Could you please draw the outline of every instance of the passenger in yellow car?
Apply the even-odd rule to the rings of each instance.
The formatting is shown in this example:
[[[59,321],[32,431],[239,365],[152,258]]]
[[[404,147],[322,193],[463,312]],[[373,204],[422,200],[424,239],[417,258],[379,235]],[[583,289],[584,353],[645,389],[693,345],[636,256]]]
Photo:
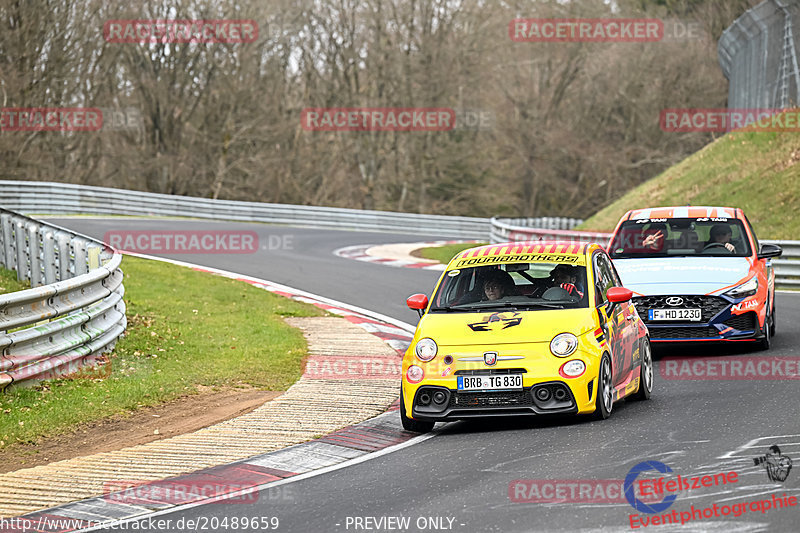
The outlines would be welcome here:
[[[557,265],[551,272],[552,283],[554,287],[559,287],[565,290],[569,295],[583,298],[584,292],[580,290],[576,284],[578,283],[577,277],[570,265]]]

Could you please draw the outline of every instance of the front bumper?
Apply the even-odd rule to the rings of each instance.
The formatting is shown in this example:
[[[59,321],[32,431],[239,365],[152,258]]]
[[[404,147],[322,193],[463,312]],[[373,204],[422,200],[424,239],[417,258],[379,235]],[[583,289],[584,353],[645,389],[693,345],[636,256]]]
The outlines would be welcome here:
[[[666,342],[751,341],[761,338],[761,315],[763,303],[758,302],[751,306],[744,312],[740,312],[734,308],[741,304],[741,300],[736,301],[723,296],[695,295],[658,295],[652,296],[633,297],[633,301],[638,313],[648,328],[651,342]],[[702,316],[700,322],[670,322],[652,321],[649,310],[670,308],[665,299],[676,296],[682,298],[684,302],[681,307],[701,309]]]
[[[577,414],[579,410],[579,401],[570,386],[563,381],[551,381],[537,384],[531,387],[525,387],[520,391],[460,392],[446,387],[425,385],[418,387],[413,399],[412,418],[419,420],[441,421],[476,417],[563,414]],[[585,402],[587,397],[591,397],[596,385],[594,380],[588,380],[581,399]],[[445,400],[439,404],[433,400],[437,391],[445,394]]]

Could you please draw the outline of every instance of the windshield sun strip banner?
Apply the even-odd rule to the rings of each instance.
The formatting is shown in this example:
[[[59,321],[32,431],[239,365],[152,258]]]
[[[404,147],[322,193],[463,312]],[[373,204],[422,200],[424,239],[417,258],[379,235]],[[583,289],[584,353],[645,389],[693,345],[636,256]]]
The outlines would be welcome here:
[[[726,218],[731,219],[736,218],[734,209],[725,207],[689,206],[677,206],[679,207],[659,208],[649,208],[638,210],[634,210],[631,214],[629,220],[674,218],[691,218],[695,219],[706,218]]]
[[[493,264],[516,263],[563,263],[563,264],[584,266],[586,265],[584,255],[543,253],[524,253],[526,254],[508,255],[500,255],[482,256],[457,259],[452,267],[454,269],[465,267]]]
[[[507,244],[492,245],[476,248],[464,251],[458,258],[459,260],[468,258],[494,256],[513,256],[527,254],[565,254],[572,255],[584,253],[586,245],[585,243],[545,243],[541,244],[519,243],[505,243]]]

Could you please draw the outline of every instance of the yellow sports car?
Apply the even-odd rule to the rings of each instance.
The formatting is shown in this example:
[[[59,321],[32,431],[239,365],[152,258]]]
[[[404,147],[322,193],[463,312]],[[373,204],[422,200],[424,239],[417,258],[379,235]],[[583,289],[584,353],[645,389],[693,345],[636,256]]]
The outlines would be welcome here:
[[[653,366],[647,329],[631,302],[632,291],[622,287],[616,271],[606,252],[597,244],[543,242],[511,243],[478,247],[461,252],[452,259],[436,285],[431,301],[422,293],[409,297],[406,304],[421,315],[414,337],[402,361],[401,416],[404,429],[419,432],[429,432],[437,421],[487,416],[593,413],[602,420],[611,415],[614,402],[631,395],[638,399],[649,399],[653,385]]]

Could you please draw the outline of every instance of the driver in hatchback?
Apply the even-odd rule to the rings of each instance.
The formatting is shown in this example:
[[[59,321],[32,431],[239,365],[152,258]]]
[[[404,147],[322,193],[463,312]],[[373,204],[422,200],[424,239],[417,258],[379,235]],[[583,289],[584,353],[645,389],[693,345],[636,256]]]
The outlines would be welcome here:
[[[736,252],[734,245],[731,243],[732,231],[729,225],[725,224],[715,224],[710,231],[710,240],[704,248],[704,251],[718,249],[722,247],[732,253]]]

